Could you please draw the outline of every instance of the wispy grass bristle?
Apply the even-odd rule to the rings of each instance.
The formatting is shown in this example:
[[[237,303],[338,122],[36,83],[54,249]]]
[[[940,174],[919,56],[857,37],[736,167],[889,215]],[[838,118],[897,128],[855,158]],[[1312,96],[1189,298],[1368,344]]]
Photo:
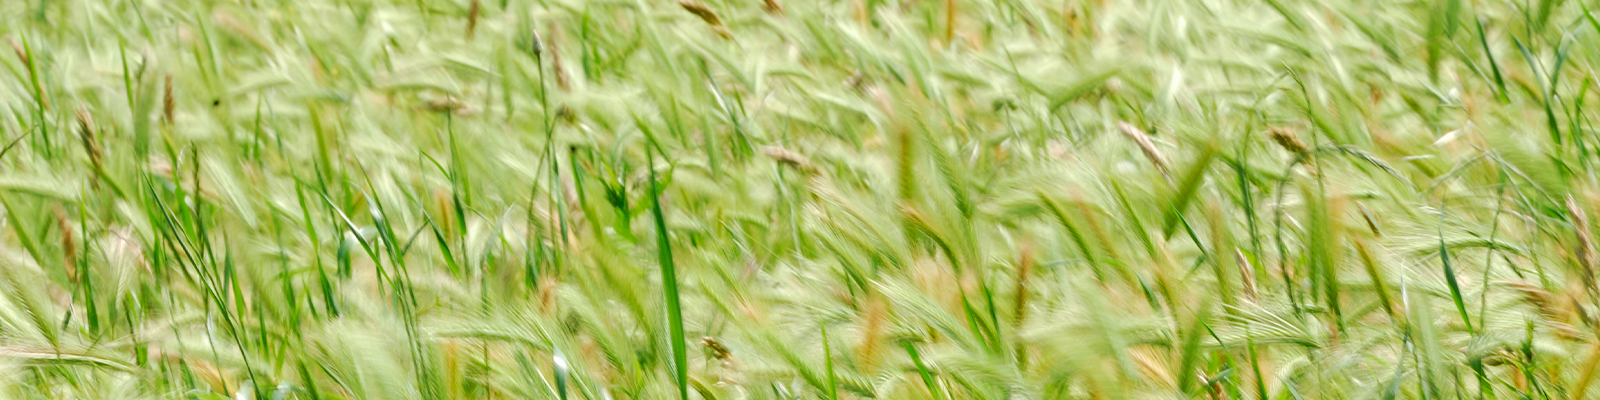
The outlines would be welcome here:
[[[1589,397],[1600,370],[1597,251],[1590,214],[1599,202],[1596,19],[1582,2],[1314,2],[918,1],[554,1],[414,0],[134,1],[0,1],[0,111],[0,399],[1079,399],[1537,399]]]

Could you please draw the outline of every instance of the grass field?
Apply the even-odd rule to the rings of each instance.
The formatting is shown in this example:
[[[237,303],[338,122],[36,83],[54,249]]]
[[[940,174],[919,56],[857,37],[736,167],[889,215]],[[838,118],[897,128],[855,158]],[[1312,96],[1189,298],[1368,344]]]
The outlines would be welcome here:
[[[1600,215],[1600,98],[1600,24],[1588,1],[1022,0],[2,0],[0,9],[0,267],[0,398],[15,399],[1580,399],[1600,397],[1600,266],[1594,226]]]

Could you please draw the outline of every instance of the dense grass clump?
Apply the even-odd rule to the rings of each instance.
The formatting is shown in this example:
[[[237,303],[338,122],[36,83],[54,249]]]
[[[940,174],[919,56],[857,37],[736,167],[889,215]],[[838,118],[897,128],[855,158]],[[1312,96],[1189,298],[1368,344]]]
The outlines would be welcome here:
[[[1583,1],[883,0],[0,0],[0,257],[0,398],[17,399],[1311,399],[1370,398],[1578,399],[1600,397],[1600,261],[1593,224],[1600,209],[1600,112],[1600,20]]]

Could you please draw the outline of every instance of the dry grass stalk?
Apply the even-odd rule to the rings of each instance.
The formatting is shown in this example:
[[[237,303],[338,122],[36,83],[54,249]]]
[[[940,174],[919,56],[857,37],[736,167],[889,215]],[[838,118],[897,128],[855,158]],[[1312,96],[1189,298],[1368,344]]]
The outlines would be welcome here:
[[[762,149],[763,154],[775,160],[784,165],[806,172],[814,172],[818,169],[811,162],[808,157],[795,151],[789,150],[780,146],[764,146]]]
[[[1241,277],[1241,285],[1245,296],[1248,301],[1252,302],[1256,301],[1258,297],[1258,293],[1254,277],[1254,269],[1245,255],[1240,248],[1235,248],[1234,255],[1236,263],[1239,269],[1239,273]]]
[[[41,81],[36,74],[42,73],[34,70],[33,60],[30,56],[30,52],[13,37],[8,36],[6,39],[12,47],[16,55],[23,65],[24,70],[29,73],[29,79],[33,80],[32,88],[41,107],[47,109],[51,108],[49,100],[44,94]]]
[[[712,336],[705,336],[701,338],[701,344],[707,348],[712,358],[726,363],[731,361],[732,356],[730,350],[716,338]]]
[[[471,41],[474,37],[477,24],[481,11],[481,0],[472,0],[469,7],[468,18],[465,35],[466,40]]]
[[[167,74],[164,81],[163,100],[163,122],[169,125],[174,124],[174,114],[176,103],[174,96],[172,74]]]
[[[719,16],[707,4],[694,0],[679,0],[678,3],[682,8],[698,17],[713,29],[716,33],[725,38],[731,38],[733,33],[725,26]]]
[[[560,28],[551,25],[548,37],[551,39],[548,43],[540,42],[542,46],[551,56],[551,64],[552,74],[559,88],[563,91],[571,91],[571,85],[570,80],[563,66],[559,43],[562,38]]]
[[[57,227],[61,234],[60,244],[63,252],[63,265],[64,271],[69,279],[76,284],[79,280],[78,273],[76,266],[78,257],[75,235],[71,222],[63,208],[59,206],[52,209]]]
[[[773,15],[783,15],[786,13],[781,5],[777,0],[763,0],[762,9],[766,12]]]
[[[679,0],[678,4],[687,11],[697,16],[709,25],[716,26],[723,26],[720,18],[709,6],[701,2],[693,0]]]
[[[1583,272],[1585,291],[1589,293],[1592,299],[1596,297],[1595,276],[1595,266],[1593,240],[1589,230],[1590,225],[1585,212],[1580,208],[1573,197],[1569,194],[1564,202],[1570,217],[1577,242],[1573,249],[1575,258]]]
[[[1521,294],[1526,302],[1535,306],[1542,314],[1548,318],[1557,319],[1563,319],[1566,312],[1562,310],[1556,302],[1555,295],[1544,289],[1527,282],[1519,281],[1507,281],[1501,283]]]
[[[424,110],[435,112],[449,112],[459,116],[468,116],[475,115],[480,111],[476,108],[460,100],[453,96],[444,96],[425,100],[421,105]]]
[[[954,39],[954,34],[956,22],[956,18],[958,11],[958,2],[955,0],[945,0],[944,4],[946,11],[945,15],[944,38],[944,43],[948,46]]]
[[[102,151],[98,141],[98,134],[96,126],[87,109],[81,106],[76,111],[77,121],[79,125],[80,141],[82,146],[96,168],[101,167]]]
[[[229,14],[219,10],[212,15],[215,21],[224,27],[243,37],[253,44],[263,49],[272,49],[272,44],[248,26],[238,19]]]
[[[1377,222],[1377,218],[1373,212],[1364,204],[1357,203],[1359,210],[1368,229],[1376,237],[1382,237],[1383,235],[1381,230]]]
[[[1148,134],[1138,127],[1126,122],[1120,121],[1116,123],[1120,132],[1134,141],[1149,161],[1161,172],[1163,176],[1169,183],[1173,181],[1169,167],[1169,164],[1166,158],[1155,145]]]
[[[1019,247],[1015,280],[1014,319],[1019,326],[1024,320],[1026,315],[1028,296],[1028,279],[1034,269],[1036,261],[1032,247],[1026,244]]]
[[[31,60],[25,48],[13,37],[8,36],[6,39],[12,48],[18,58],[24,66],[31,64]]]
[[[1293,154],[1299,155],[1303,155],[1310,152],[1310,148],[1302,141],[1298,137],[1292,129],[1285,127],[1273,127],[1268,129],[1268,134],[1271,139],[1281,147]]]

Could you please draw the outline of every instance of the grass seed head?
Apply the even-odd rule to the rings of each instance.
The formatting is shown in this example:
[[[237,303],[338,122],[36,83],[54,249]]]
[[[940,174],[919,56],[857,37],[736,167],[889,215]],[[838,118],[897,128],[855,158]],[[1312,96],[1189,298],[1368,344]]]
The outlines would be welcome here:
[[[784,165],[806,172],[813,172],[817,169],[811,162],[807,156],[780,146],[764,146],[762,149],[763,154],[775,160]]]
[[[551,57],[551,72],[559,88],[563,91],[571,91],[571,85],[570,80],[563,66],[559,43],[561,39],[561,32],[559,28],[555,26],[550,26],[550,35],[546,35],[551,39],[548,43],[542,42],[536,40],[536,43],[542,43],[543,49],[549,53]]]
[[[1120,121],[1116,123],[1120,132],[1134,141],[1144,155],[1162,174],[1170,183],[1172,179],[1167,159],[1155,145],[1148,134],[1141,129],[1127,122]]]
[[[1593,242],[1592,237],[1589,231],[1590,227],[1586,214],[1577,203],[1570,193],[1565,200],[1565,205],[1569,214],[1577,243],[1573,249],[1574,255],[1583,270],[1586,289],[1592,294],[1597,290],[1594,286],[1595,279],[1595,264]]]
[[[469,41],[473,39],[478,20],[481,12],[481,0],[472,0],[469,7],[468,18],[466,26],[465,38]]]
[[[173,91],[173,82],[171,74],[167,74],[164,79],[163,102],[163,120],[166,124],[170,125],[174,123],[174,114],[176,103]]]
[[[706,4],[695,0],[679,0],[678,4],[687,11],[695,15],[707,24],[713,26],[723,26],[722,22],[717,14]]]
[[[725,38],[732,38],[732,33],[723,23],[719,16],[705,3],[694,0],[679,0],[678,3],[682,8],[698,17],[708,25],[719,35]]]
[[[1298,137],[1291,128],[1283,127],[1273,127],[1268,129],[1268,133],[1270,138],[1281,147],[1293,154],[1300,155],[1306,154],[1310,152],[1310,148],[1302,141]]]
[[[774,15],[782,15],[786,13],[780,3],[776,0],[763,0],[762,9],[768,13]]]
[[[96,126],[87,108],[80,105],[76,111],[76,116],[79,127],[79,136],[82,147],[89,156],[94,166],[98,169],[101,164],[102,152],[99,144]]]
[[[76,241],[72,225],[64,209],[59,206],[52,208],[54,219],[61,234],[60,244],[63,254],[63,267],[65,273],[72,282],[78,282],[78,272],[76,266],[77,256]]]
[[[452,96],[441,96],[425,100],[421,105],[423,109],[433,112],[447,112],[452,113],[458,116],[469,116],[477,114],[478,109]]]
[[[31,61],[27,51],[25,49],[14,37],[9,36],[5,38],[12,48],[18,58],[24,66],[30,65]]]
[[[714,359],[721,361],[725,363],[731,361],[732,357],[731,351],[718,339],[712,336],[705,336],[701,338],[701,343],[707,350]]]
[[[1257,301],[1258,293],[1254,276],[1254,269],[1246,256],[1241,249],[1235,248],[1234,255],[1241,279],[1241,285],[1246,299],[1252,302]]]

